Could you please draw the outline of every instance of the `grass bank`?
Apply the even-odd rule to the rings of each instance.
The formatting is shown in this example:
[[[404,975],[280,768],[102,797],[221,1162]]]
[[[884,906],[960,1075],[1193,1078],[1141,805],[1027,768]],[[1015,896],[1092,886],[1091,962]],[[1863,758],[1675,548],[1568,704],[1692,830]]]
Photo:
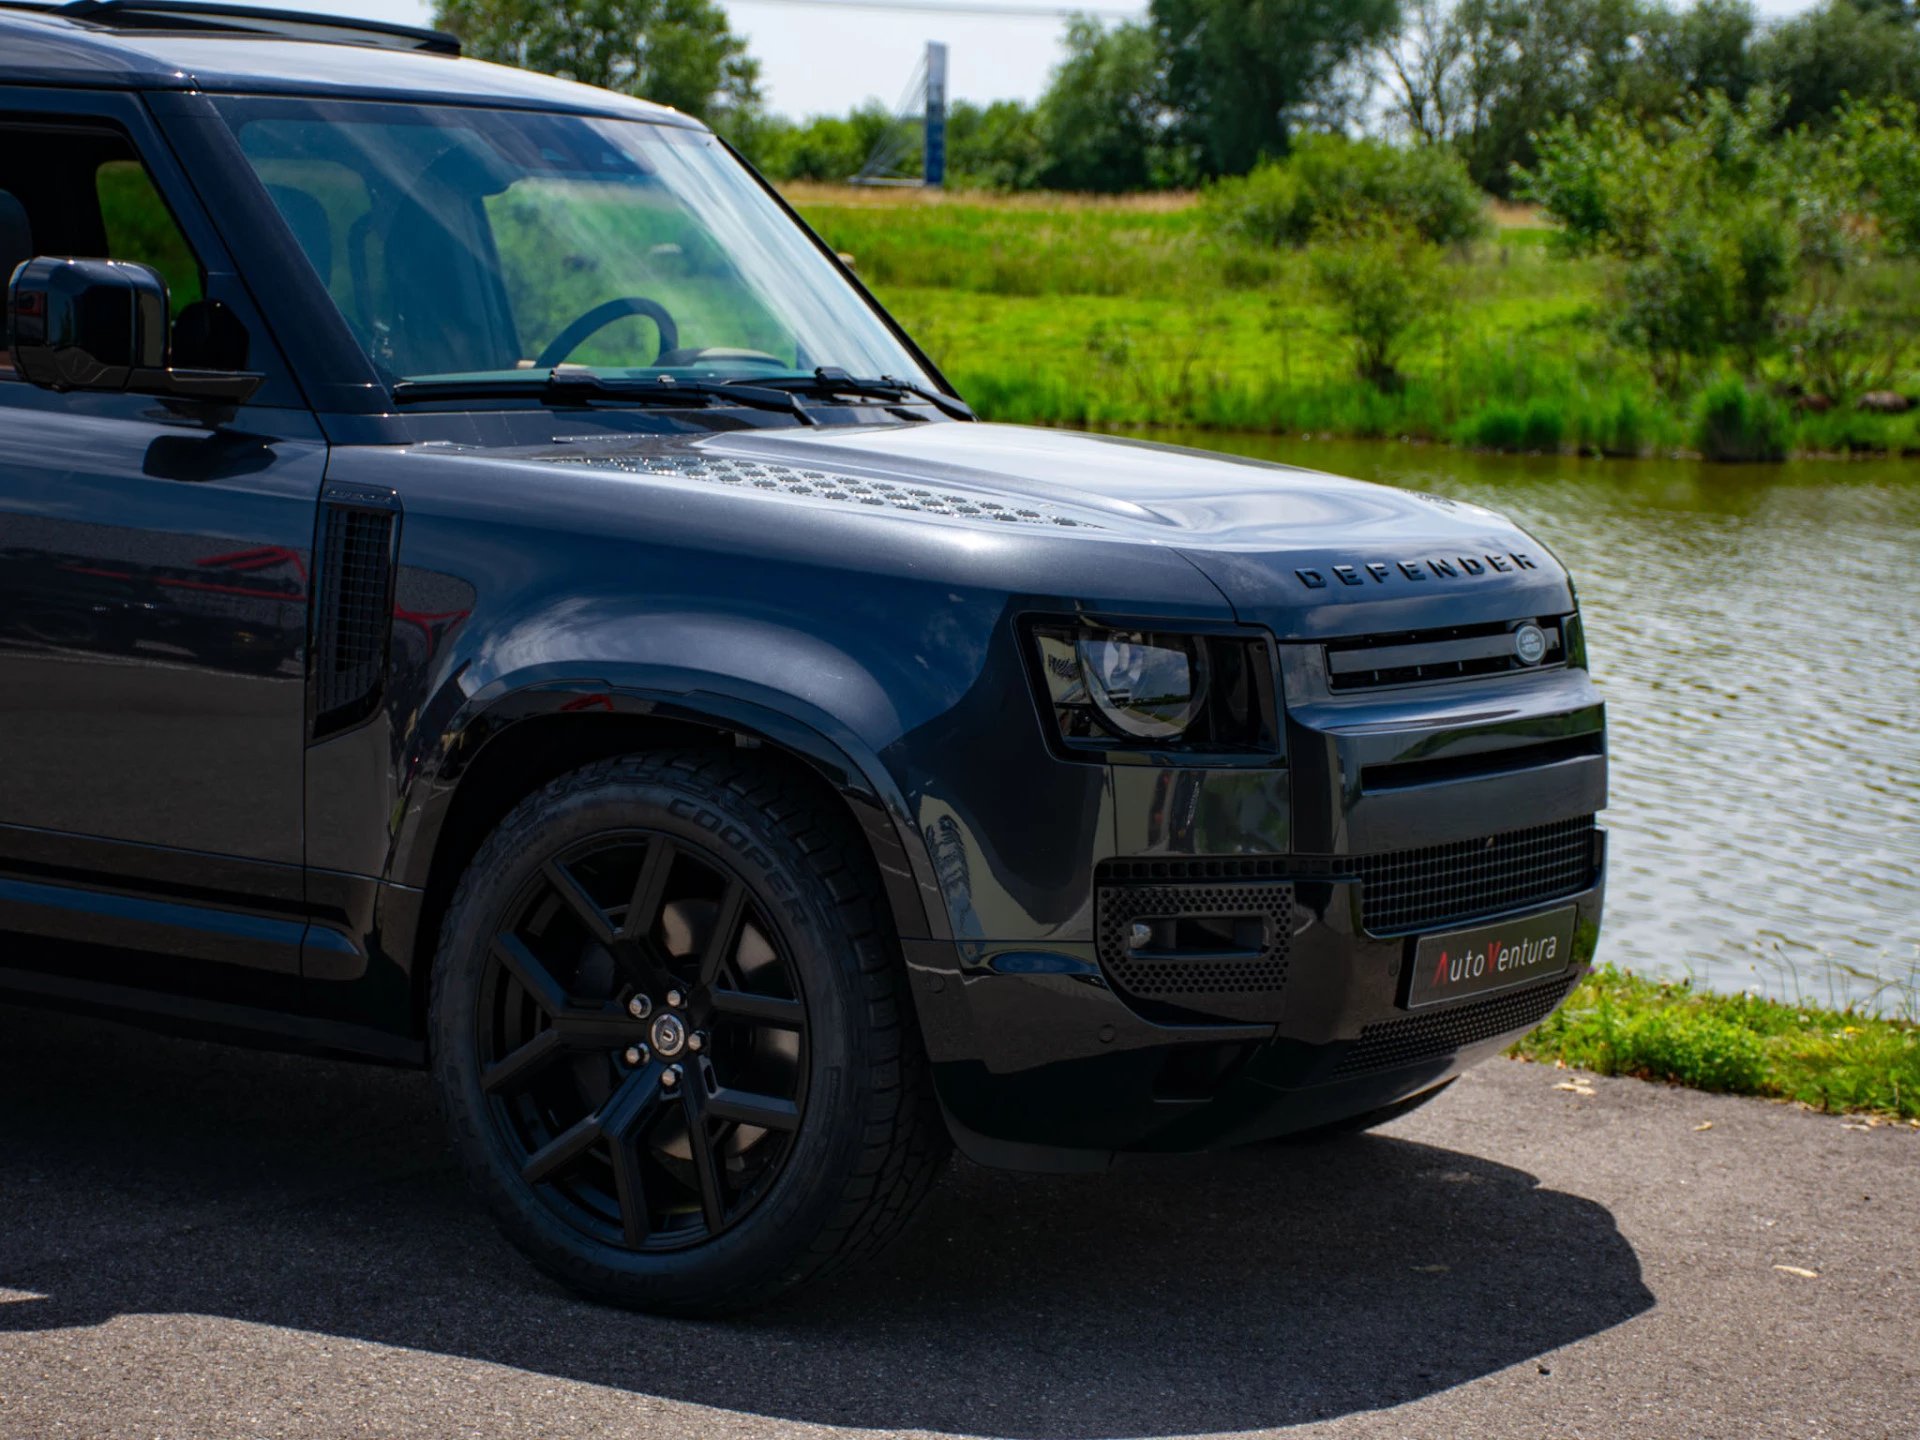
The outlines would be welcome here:
[[[1675,395],[1656,385],[1640,358],[1614,344],[1606,264],[1560,255],[1524,208],[1500,212],[1489,238],[1446,260],[1445,302],[1419,319],[1400,360],[1405,386],[1387,394],[1356,377],[1353,348],[1314,285],[1310,256],[1215,236],[1192,195],[1102,199],[1027,194],[1011,197],[795,186],[790,196],[988,418],[1017,422],[1115,428],[1147,425],[1364,438],[1409,438],[1512,451],[1571,451],[1619,455],[1670,453],[1694,448],[1708,419],[1706,387]],[[1806,452],[1920,453],[1920,411],[1888,416],[1842,408],[1803,414],[1780,403],[1775,419],[1791,449]],[[1873,282],[1888,304],[1915,310],[1913,331],[1920,334],[1920,270],[1885,268]]]
[[[1697,991],[1687,984],[1651,981],[1605,966],[1581,984],[1565,1006],[1514,1050],[1524,1057],[1598,1072],[1672,1082],[1700,1089],[1800,1102],[1820,1110],[1920,1121],[1920,1027],[1910,1022]]]

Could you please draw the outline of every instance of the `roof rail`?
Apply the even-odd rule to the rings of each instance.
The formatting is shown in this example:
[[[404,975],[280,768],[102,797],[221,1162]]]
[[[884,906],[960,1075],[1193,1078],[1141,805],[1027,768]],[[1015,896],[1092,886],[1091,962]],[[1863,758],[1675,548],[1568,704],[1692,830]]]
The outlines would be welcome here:
[[[158,31],[266,37],[363,45],[454,56],[461,54],[461,41],[446,32],[376,21],[251,6],[204,3],[200,0],[72,0],[53,9],[53,13],[69,19],[120,31]]]

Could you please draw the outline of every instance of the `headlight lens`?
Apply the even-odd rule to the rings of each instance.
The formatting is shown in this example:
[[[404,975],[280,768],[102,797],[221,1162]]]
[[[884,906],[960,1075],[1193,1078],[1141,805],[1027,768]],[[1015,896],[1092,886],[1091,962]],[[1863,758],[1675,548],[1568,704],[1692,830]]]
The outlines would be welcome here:
[[[1208,694],[1204,654],[1192,639],[1131,632],[1079,635],[1076,646],[1077,663],[1089,698],[1099,716],[1118,734],[1136,739],[1172,739],[1185,733],[1195,720]]]
[[[1031,630],[1047,701],[1060,739],[1074,748],[1272,753],[1278,742],[1271,673],[1265,643],[1240,637],[1066,624],[1041,624]]]

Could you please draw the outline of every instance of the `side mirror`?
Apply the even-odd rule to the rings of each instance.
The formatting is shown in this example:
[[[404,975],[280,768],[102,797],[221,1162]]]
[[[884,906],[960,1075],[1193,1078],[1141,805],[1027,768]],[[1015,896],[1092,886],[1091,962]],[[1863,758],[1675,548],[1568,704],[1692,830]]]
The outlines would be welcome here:
[[[28,382],[57,391],[77,390],[133,393],[227,405],[244,403],[263,382],[260,375],[232,372],[172,369],[168,363],[169,300],[165,283],[151,267],[125,261],[38,257],[17,268],[8,289],[6,309],[14,367]]]

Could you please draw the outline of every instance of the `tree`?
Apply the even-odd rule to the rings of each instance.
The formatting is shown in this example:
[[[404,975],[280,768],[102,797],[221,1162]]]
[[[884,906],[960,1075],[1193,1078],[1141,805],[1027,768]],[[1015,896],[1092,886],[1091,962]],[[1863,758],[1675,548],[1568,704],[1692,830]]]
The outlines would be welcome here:
[[[1054,189],[1109,192],[1145,189],[1155,182],[1165,146],[1167,119],[1162,97],[1160,56],[1153,33],[1141,25],[1122,24],[1106,30],[1096,20],[1080,17],[1070,21],[1065,41],[1066,53],[1038,107],[1038,130],[1047,155],[1041,177],[1042,184]]]
[[[434,23],[459,37],[470,55],[651,99],[724,127],[750,121],[761,109],[758,62],[748,55],[745,42],[731,32],[724,12],[714,0],[576,0],[552,5],[541,0],[437,0]]]
[[[1337,81],[1351,74],[1350,63],[1365,54],[1399,24],[1400,0],[1151,0],[1150,17],[1166,68],[1166,94],[1178,135],[1192,145],[1205,174],[1243,174],[1261,159],[1285,155],[1291,132],[1304,112],[1325,98]]]
[[[1496,193],[1507,194],[1511,168],[1533,160],[1533,136],[1563,117],[1588,118],[1603,104],[1618,100],[1635,78],[1657,10],[1643,0],[1462,0],[1454,17],[1464,33],[1468,52],[1466,89],[1468,114],[1461,143],[1476,181]]]
[[[1847,99],[1870,100],[1920,96],[1920,37],[1908,8],[1897,4],[1861,5],[1849,0],[1829,0],[1818,8],[1779,24],[1755,45],[1754,66],[1760,77],[1789,100],[1783,123],[1788,126],[1829,119]]]
[[[949,106],[947,145],[949,175],[956,181],[1000,190],[1021,190],[1036,187],[1047,160],[1035,110],[1018,102],[1002,100],[983,107],[966,101],[957,101]]]
[[[814,116],[801,123],[778,118],[756,127],[749,145],[740,146],[749,159],[774,181],[801,180],[843,182],[858,173],[879,142],[897,129],[898,121],[883,105],[871,101],[850,111],[846,116]],[[904,166],[918,165],[919,141],[916,133],[911,154],[901,158]]]
[[[1388,114],[1414,138],[1429,144],[1453,140],[1463,125],[1467,112],[1466,65],[1468,50],[1466,34],[1448,0],[1415,0],[1399,29],[1380,47],[1376,65],[1389,90]]]
[[[1650,38],[1651,69],[1666,79],[1674,93],[1671,107],[1678,111],[1689,97],[1717,91],[1738,103],[1755,84],[1752,49],[1759,23],[1749,0],[1699,0],[1693,6],[1672,16],[1666,23],[1655,26]]]

